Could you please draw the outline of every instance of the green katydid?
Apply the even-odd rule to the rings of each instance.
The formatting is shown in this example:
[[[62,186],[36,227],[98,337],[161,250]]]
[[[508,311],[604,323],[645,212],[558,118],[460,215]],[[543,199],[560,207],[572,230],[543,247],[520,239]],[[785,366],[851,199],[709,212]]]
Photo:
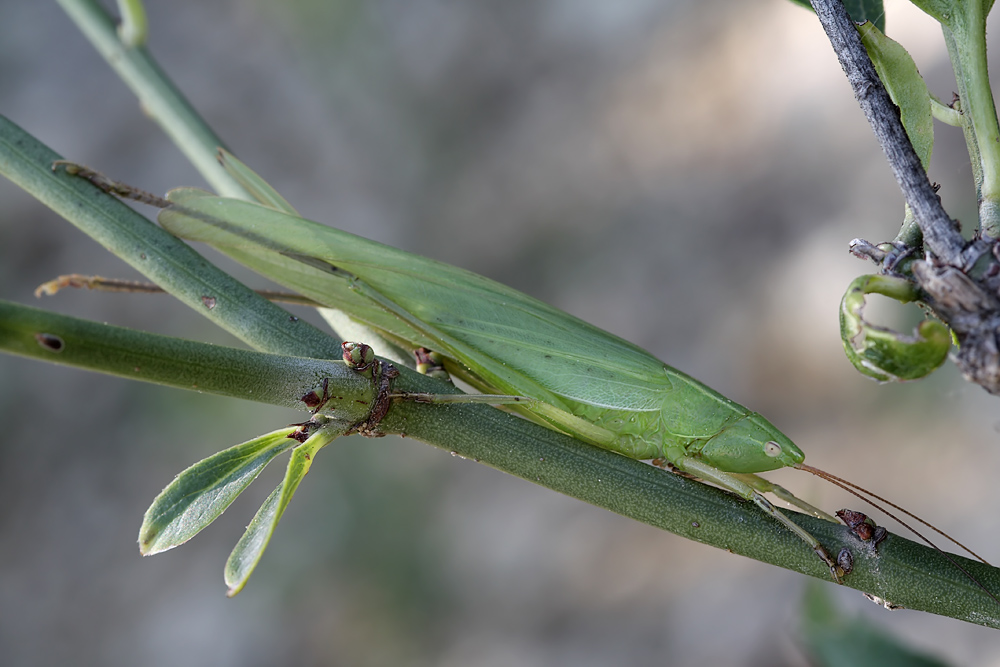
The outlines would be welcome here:
[[[761,494],[768,491],[816,516],[837,520],[755,474],[785,467],[802,468],[839,484],[844,481],[803,464],[804,453],[764,417],[725,397],[632,344],[527,295],[469,271],[389,247],[294,215],[290,206],[249,170],[243,172],[256,197],[267,205],[219,197],[195,188],[179,188],[168,193],[166,200],[118,186],[74,164],[72,169],[110,191],[160,207],[159,221],[168,231],[188,240],[208,243],[241,263],[324,306],[339,309],[404,349],[429,348],[442,355],[446,370],[485,395],[461,395],[457,400],[501,404],[525,417],[590,444],[637,459],[663,459],[681,472],[720,486],[757,505],[808,544],[829,567],[835,581],[843,571],[816,538],[788,518]],[[455,394],[437,397],[407,396],[414,400],[456,400]],[[231,162],[228,168],[246,170],[240,163]]]

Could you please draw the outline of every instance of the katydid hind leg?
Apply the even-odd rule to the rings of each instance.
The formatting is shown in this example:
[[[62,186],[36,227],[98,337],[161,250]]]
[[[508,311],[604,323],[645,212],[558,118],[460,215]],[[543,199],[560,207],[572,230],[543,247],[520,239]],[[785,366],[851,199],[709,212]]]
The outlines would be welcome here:
[[[783,487],[755,474],[749,473],[729,473],[743,481],[760,493],[772,493],[778,498],[815,517],[834,523],[839,523],[834,517],[822,510],[799,498]]]
[[[753,503],[805,542],[829,568],[834,581],[841,584],[840,571],[836,562],[816,538],[786,516],[760,493],[749,484],[731,473],[723,472],[693,457],[684,457],[675,464],[683,471],[694,475],[700,479],[713,483]]]

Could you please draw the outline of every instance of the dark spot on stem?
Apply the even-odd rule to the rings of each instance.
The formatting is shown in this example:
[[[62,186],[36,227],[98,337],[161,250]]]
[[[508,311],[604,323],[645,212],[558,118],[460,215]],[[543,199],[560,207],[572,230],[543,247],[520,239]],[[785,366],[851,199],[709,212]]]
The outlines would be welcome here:
[[[43,333],[36,333],[34,336],[36,341],[44,348],[57,353],[63,351],[65,345],[63,339],[53,334]]]
[[[322,399],[315,391],[311,391],[300,398],[301,401],[309,408],[314,408],[322,403]]]
[[[879,526],[874,531],[872,547],[874,549],[876,549],[879,543],[886,539],[888,532],[884,527]]]
[[[837,557],[837,566],[843,571],[844,575],[850,574],[853,569],[853,556],[850,550],[846,548],[842,548]]]

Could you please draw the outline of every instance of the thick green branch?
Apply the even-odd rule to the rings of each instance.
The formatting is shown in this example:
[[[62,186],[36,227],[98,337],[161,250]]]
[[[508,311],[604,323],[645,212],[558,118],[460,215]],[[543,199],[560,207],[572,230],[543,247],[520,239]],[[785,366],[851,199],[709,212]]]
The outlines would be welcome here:
[[[325,379],[331,386],[330,416],[355,423],[365,418],[372,395],[371,381],[349,369],[340,361],[277,355],[201,343],[88,321],[0,300],[0,350],[12,354],[157,384],[305,410],[302,397],[313,391],[321,392]]]
[[[805,544],[752,505],[719,490],[572,439],[487,406],[463,404],[435,405],[396,401],[381,424],[385,432],[402,434],[678,535],[829,581],[829,571]],[[183,341],[87,322],[5,302],[0,307],[0,350],[184,388],[197,384],[200,390],[286,405],[295,392],[262,390],[258,373],[273,374],[265,384],[272,387],[295,381],[296,364],[302,364],[309,382],[316,382],[317,374],[344,368],[339,364],[282,358]],[[843,583],[896,604],[994,627],[1000,627],[1000,606],[937,552],[894,535],[879,544],[877,556],[842,526],[792,513],[794,519],[817,537],[833,554],[846,547],[854,554],[854,569]],[[395,388],[413,392],[456,391],[439,381],[403,369]],[[990,590],[1000,590],[1000,570],[959,558],[962,565]],[[40,332],[63,340],[64,350],[57,353],[37,341]],[[339,392],[345,379],[331,372],[331,393]],[[195,378],[199,367],[212,370],[203,381]],[[136,374],[129,364],[139,364],[146,371]]]

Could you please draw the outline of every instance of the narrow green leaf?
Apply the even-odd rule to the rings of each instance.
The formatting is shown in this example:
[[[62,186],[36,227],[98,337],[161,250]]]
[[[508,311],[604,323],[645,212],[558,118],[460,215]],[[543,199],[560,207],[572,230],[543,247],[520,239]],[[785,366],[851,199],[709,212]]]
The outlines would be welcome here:
[[[935,320],[923,320],[911,337],[867,322],[863,317],[865,295],[873,293],[884,295],[904,303],[916,300],[918,295],[914,286],[906,280],[889,276],[865,275],[854,280],[843,297],[840,310],[841,337],[848,359],[862,374],[882,382],[918,379],[930,373],[943,363],[951,346],[951,336],[948,327]]]
[[[887,37],[870,21],[858,27],[862,40],[879,76],[893,101],[899,107],[901,120],[905,130],[918,155],[925,170],[929,165],[934,141],[931,99],[926,83],[919,73],[914,62],[906,50],[898,43]]]
[[[263,554],[284,511],[310,467],[316,453],[346,431],[345,425],[332,423],[310,436],[306,441],[294,449],[287,466],[285,478],[265,500],[231,553],[225,567],[224,576],[228,589],[227,596],[232,597],[242,590]]]
[[[294,215],[299,215],[288,201],[279,194],[276,190],[254,171],[224,148],[219,148],[218,157],[220,163],[227,173],[235,179],[251,196],[261,204],[273,209]]]
[[[182,472],[159,494],[145,514],[139,534],[140,552],[144,555],[152,555],[182,544],[215,520],[257,476],[274,457],[292,447],[297,441],[288,437],[296,428],[288,427],[262,436],[222,451],[195,464]]]
[[[945,667],[946,663],[934,657],[919,653],[901,643],[893,637],[876,629],[869,620],[860,618],[846,618],[834,605],[824,587],[812,582],[807,588],[803,604],[802,637],[807,650],[817,667],[834,667],[842,665],[850,665],[854,667]]]
[[[844,0],[844,5],[852,19],[858,23],[862,23],[866,21],[872,21],[883,33],[885,30],[885,15],[882,0]],[[812,10],[812,6],[809,0],[790,0],[792,2],[808,9]]]

